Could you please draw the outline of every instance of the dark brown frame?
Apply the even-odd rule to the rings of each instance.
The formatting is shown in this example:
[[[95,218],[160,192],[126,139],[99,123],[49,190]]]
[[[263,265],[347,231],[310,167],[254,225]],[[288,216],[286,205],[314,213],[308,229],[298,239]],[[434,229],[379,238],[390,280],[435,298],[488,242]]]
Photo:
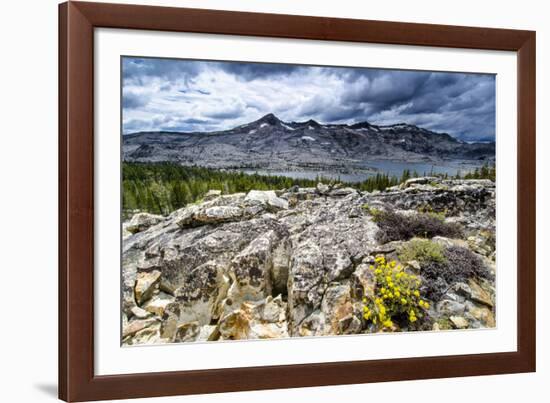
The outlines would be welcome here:
[[[298,16],[79,2],[70,2],[59,5],[59,398],[71,402],[79,401],[313,386],[525,372],[535,371],[535,113],[535,32],[525,31]],[[94,209],[93,84],[94,48],[93,32],[96,27],[119,28],[343,41],[514,51],[518,54],[518,218],[518,348],[517,352],[293,365],[105,376],[94,376],[93,296],[94,260]]]

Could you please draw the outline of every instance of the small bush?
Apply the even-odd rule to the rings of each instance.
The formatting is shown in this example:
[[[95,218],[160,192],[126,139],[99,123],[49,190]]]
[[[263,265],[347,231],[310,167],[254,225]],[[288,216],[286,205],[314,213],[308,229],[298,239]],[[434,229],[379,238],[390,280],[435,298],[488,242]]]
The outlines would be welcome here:
[[[447,213],[447,209],[438,212],[434,210],[432,206],[428,203],[425,203],[416,208],[416,211],[420,213],[432,213],[440,216],[441,217],[445,218],[445,217]]]
[[[464,282],[471,278],[482,278],[491,279],[491,274],[479,256],[466,248],[455,246],[450,246],[444,250],[443,254],[446,261],[427,261],[421,264],[421,274],[424,279],[423,287],[422,289],[428,299],[436,301],[441,298],[449,286],[457,282]]]
[[[424,239],[413,239],[399,251],[399,257],[400,261],[405,262],[415,260],[422,264],[430,262],[436,262],[443,263],[447,261],[444,255],[444,247],[441,245],[430,240]]]
[[[401,265],[397,265],[395,260],[387,262],[383,256],[380,256],[375,259],[375,264],[369,267],[374,271],[376,284],[374,296],[363,298],[363,315],[365,320],[371,323],[378,329],[392,329],[395,323],[402,325],[410,325],[415,323],[419,319],[424,317],[426,311],[429,307],[429,303],[420,298],[420,293],[419,288],[421,284],[421,280],[416,276],[405,271]]]
[[[435,236],[443,236],[453,238],[462,237],[463,233],[462,228],[457,223],[446,223],[440,215],[428,213],[420,213],[413,215],[406,215],[389,210],[384,211],[379,211],[373,216],[373,220],[378,224],[379,230],[376,237],[379,242],[384,243],[394,240],[408,240],[414,237],[420,237],[431,238]]]
[[[366,212],[372,216],[374,221],[376,222],[379,215],[383,213],[383,210],[381,210],[375,207],[371,207],[367,204],[362,205],[362,207]]]

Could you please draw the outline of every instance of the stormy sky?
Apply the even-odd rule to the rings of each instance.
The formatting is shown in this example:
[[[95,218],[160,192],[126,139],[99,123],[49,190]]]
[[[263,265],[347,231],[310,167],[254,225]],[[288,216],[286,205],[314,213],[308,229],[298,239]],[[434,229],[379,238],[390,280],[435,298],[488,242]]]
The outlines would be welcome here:
[[[465,141],[493,141],[495,137],[495,75],[332,67],[298,66],[294,65],[137,58],[124,57],[122,65],[123,134],[141,131],[209,131],[229,129],[257,119],[268,113],[273,113],[285,121],[302,121],[313,119],[321,123],[354,123],[362,121],[383,125],[399,123],[409,123],[435,131],[446,132]]]

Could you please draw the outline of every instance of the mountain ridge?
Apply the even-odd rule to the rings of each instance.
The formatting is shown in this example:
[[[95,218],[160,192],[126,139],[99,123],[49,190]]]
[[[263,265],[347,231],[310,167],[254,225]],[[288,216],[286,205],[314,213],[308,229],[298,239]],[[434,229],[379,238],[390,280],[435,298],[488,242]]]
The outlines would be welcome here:
[[[464,141],[448,133],[434,131],[412,124],[404,122],[400,122],[392,124],[382,125],[374,124],[367,121],[360,121],[352,124],[346,123],[320,123],[313,119],[305,121],[292,121],[288,122],[281,119],[271,112],[254,121],[233,127],[229,129],[210,131],[193,131],[163,130],[139,131],[125,134],[122,136],[133,136],[146,133],[156,133],[161,134],[165,133],[178,134],[196,134],[219,133],[233,131],[240,128],[250,126],[254,124],[268,123],[286,125],[295,128],[310,125],[316,127],[340,127],[354,129],[368,128],[389,129],[400,127],[404,127],[419,130],[438,135],[447,135],[458,142],[474,144],[479,143],[494,143],[494,141]]]
[[[322,124],[312,119],[300,122],[286,122],[271,113],[254,121],[226,130],[206,132],[181,132],[159,131],[137,132],[123,136],[123,157],[125,161],[140,162],[159,162],[164,161],[218,168],[241,168],[260,167],[270,169],[319,168],[353,166],[359,168],[364,162],[372,160],[418,161],[467,160],[493,162],[495,153],[495,143],[467,143],[446,133],[436,132],[403,122],[391,125],[374,125],[367,121],[350,124]]]

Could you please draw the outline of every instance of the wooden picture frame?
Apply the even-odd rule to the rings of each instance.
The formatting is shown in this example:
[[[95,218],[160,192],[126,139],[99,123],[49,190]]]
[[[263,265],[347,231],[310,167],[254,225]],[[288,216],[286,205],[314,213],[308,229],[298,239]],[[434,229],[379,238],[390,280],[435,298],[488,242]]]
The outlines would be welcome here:
[[[525,31],[298,16],[79,2],[70,2],[59,5],[59,398],[68,401],[115,399],[329,385],[526,372],[535,371],[535,94],[535,32]],[[293,365],[237,368],[107,376],[94,376],[94,67],[94,29],[98,27],[304,39],[510,51],[517,52],[518,64],[517,144],[518,154],[517,232],[518,245],[517,290],[518,294],[517,331],[518,348],[517,352]]]

